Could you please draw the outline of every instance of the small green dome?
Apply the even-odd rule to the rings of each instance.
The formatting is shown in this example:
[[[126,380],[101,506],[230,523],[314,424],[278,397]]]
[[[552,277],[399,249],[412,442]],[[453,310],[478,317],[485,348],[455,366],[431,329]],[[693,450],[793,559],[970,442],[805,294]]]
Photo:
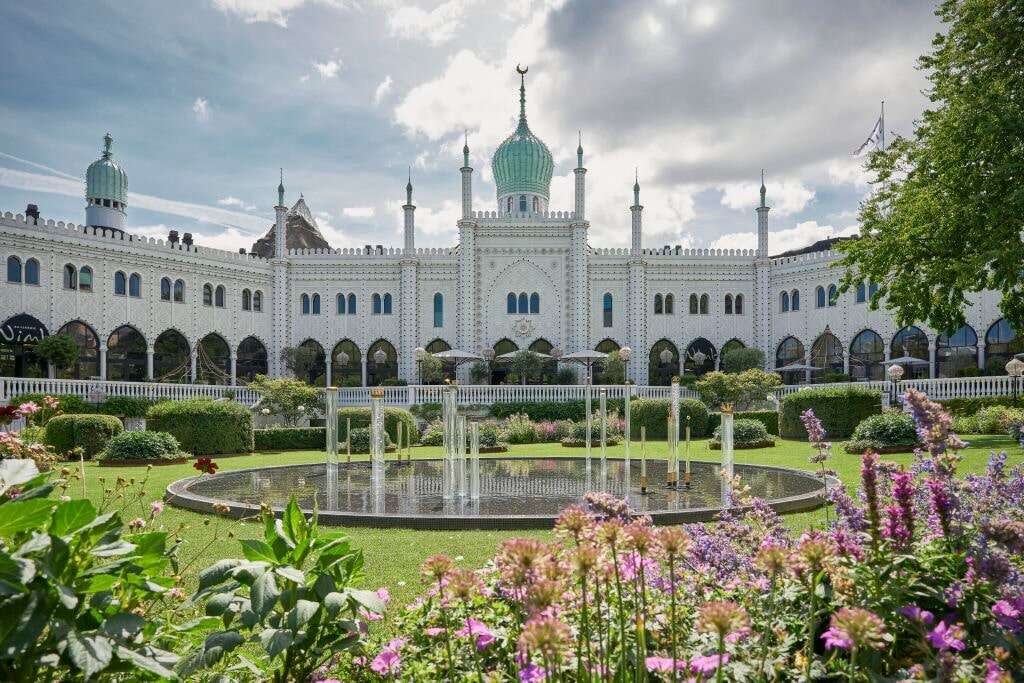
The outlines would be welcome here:
[[[108,132],[104,137],[104,149],[101,158],[89,165],[86,174],[86,198],[107,199],[119,202],[123,205],[127,203],[127,175],[124,169],[112,159],[111,147],[113,140]]]
[[[548,199],[550,195],[550,186],[553,170],[553,160],[552,155],[546,144],[531,132],[527,124],[525,110],[525,83],[520,87],[520,114],[518,126],[514,133],[502,142],[492,158],[492,169],[499,198],[506,195],[524,193],[536,194]]]

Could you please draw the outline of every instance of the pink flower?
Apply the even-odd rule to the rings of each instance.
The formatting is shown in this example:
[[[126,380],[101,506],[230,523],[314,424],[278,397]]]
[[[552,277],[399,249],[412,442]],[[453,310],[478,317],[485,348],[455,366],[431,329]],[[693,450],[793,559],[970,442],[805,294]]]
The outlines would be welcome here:
[[[136,518],[131,520],[128,525],[130,529],[136,530],[137,529],[141,529],[145,526],[146,522],[141,518]]]
[[[543,667],[532,663],[528,663],[518,672],[520,683],[540,683],[546,680],[548,674]]]
[[[986,662],[986,674],[985,683],[1010,683],[1012,680],[1008,673],[1003,670],[995,660],[989,659]]]
[[[720,656],[717,654],[695,657],[690,662],[690,667],[695,673],[706,674],[715,672],[719,668],[719,664],[723,665],[728,663],[730,655],[725,653]]]
[[[391,597],[390,593],[387,587],[380,587],[376,592],[377,597],[386,604],[390,601]]]
[[[671,673],[673,666],[673,659],[669,657],[663,657],[653,656],[645,658],[645,664],[648,671],[662,673]],[[686,661],[682,659],[675,659],[675,669],[686,669],[687,665]]]
[[[965,649],[965,644],[962,639],[965,634],[963,628],[958,624],[950,624],[946,622],[941,622],[925,636],[932,646],[941,651],[952,650],[961,651]]]
[[[386,648],[375,657],[371,663],[370,668],[375,672],[383,676],[390,675],[397,675],[400,670],[401,662],[401,657],[397,652],[388,648]]]
[[[46,396],[43,398],[43,402],[46,408],[51,409],[55,409],[59,407],[59,400],[52,396]]]
[[[40,410],[40,406],[34,402],[30,401],[21,404],[18,408],[18,412],[22,417],[26,417],[32,415]]]
[[[444,633],[444,629],[440,627],[430,627],[424,630],[426,635],[430,637],[434,637],[443,633]]]
[[[898,609],[899,613],[911,620],[919,622],[929,627],[934,621],[934,615],[929,611],[923,609],[915,605],[906,605]]]
[[[992,612],[1001,627],[1013,633],[1019,633],[1022,629],[1020,619],[1024,605],[1024,598],[1017,598],[1014,602],[1014,604],[1006,600],[1001,600],[995,603],[992,608]]]
[[[366,621],[379,621],[383,619],[383,615],[367,610],[363,608],[359,608],[358,614],[360,618]]]
[[[463,637],[475,636],[476,647],[478,651],[486,649],[491,644],[495,641],[495,636],[483,622],[472,618],[467,618],[464,627],[456,632],[456,636]]]
[[[152,518],[162,513],[164,509],[164,503],[159,500],[155,500],[150,503],[150,514],[151,518]]]

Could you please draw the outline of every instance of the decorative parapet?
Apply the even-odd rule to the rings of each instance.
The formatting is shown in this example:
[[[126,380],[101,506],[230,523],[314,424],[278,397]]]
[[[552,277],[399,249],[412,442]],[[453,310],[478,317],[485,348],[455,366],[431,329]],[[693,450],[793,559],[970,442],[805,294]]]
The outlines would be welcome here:
[[[727,260],[739,258],[751,259],[756,256],[756,250],[748,249],[719,249],[697,248],[684,248],[680,246],[641,250],[645,260],[652,262],[662,262],[675,260],[679,258]],[[591,253],[596,256],[630,257],[632,251],[628,248],[591,248]]]
[[[357,248],[341,248],[337,249],[321,248],[295,249],[288,250],[288,255],[294,257],[330,257],[339,256],[352,259],[373,259],[400,260],[407,255],[402,247],[385,247],[380,245]],[[450,258],[455,254],[454,249],[447,248],[416,248],[415,253],[415,258]]]
[[[827,250],[791,256],[772,258],[770,263],[774,266],[793,265],[831,261],[842,257],[839,253],[831,250]]]
[[[480,221],[490,221],[501,222],[516,221],[539,224],[544,223],[562,222],[575,219],[576,215],[574,211],[517,212],[481,211],[471,212],[471,218]]]

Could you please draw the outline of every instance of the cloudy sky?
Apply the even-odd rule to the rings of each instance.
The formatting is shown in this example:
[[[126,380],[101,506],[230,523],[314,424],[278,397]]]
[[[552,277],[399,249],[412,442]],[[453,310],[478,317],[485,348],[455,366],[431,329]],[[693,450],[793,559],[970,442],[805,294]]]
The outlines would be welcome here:
[[[551,209],[571,209],[577,130],[583,130],[592,245],[627,246],[633,172],[639,169],[647,246],[752,247],[760,168],[766,168],[774,253],[855,229],[856,205],[868,188],[851,152],[869,135],[884,98],[888,130],[907,133],[925,105],[923,76],[914,66],[938,27],[931,2],[739,0],[500,0],[200,0],[66,3],[59,0],[11,0],[0,5],[0,86],[0,210],[20,212],[32,201],[51,219],[83,221],[83,171],[98,155],[106,130],[115,137],[115,156],[129,172],[131,231],[165,237],[168,228],[194,232],[197,243],[234,250],[250,244],[272,221],[279,167],[283,167],[289,202],[303,194],[333,247],[398,243],[407,167],[412,166],[419,246],[451,245],[455,239],[463,133],[469,131],[476,208],[495,208],[489,156],[514,126],[518,97],[515,64],[529,65],[527,103],[530,128],[549,145],[556,160]]]

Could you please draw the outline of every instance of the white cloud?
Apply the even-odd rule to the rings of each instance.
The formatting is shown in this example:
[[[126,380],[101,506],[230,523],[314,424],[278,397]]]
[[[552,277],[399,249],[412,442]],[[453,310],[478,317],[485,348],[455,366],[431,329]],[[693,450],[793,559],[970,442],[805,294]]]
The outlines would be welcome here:
[[[291,12],[307,4],[318,4],[338,8],[344,7],[347,3],[340,0],[212,0],[215,7],[226,14],[233,14],[240,17],[247,23],[273,23],[283,28],[287,27],[288,17]]]
[[[308,82],[310,78],[310,74],[305,74],[299,77],[299,81],[300,83],[304,83]]]
[[[835,184],[851,184],[860,190],[866,190],[869,186],[870,174],[865,170],[864,166],[866,159],[863,157],[843,156],[830,161],[827,168],[828,178]]]
[[[202,122],[208,120],[209,116],[209,104],[207,99],[201,97],[197,97],[192,106],[192,110],[197,120]]]
[[[255,235],[240,230],[234,227],[229,227],[213,233],[205,234],[195,230],[191,230],[195,244],[200,247],[234,252],[243,247],[248,249],[256,239]],[[174,229],[181,231],[180,227],[166,225],[162,223],[147,225],[131,226],[129,230],[132,234],[159,239],[167,240],[169,230]]]
[[[457,239],[457,222],[461,217],[461,201],[446,199],[438,207],[423,205],[418,206],[415,213],[415,226],[417,237],[426,236],[430,238],[430,244],[449,246],[453,245]],[[395,234],[401,234],[404,223],[404,217],[400,202],[389,200],[386,204],[385,209],[388,214],[395,217]]]
[[[339,59],[332,59],[325,62],[314,62],[313,66],[318,73],[323,80],[335,78],[341,69],[342,67],[342,61]]]
[[[387,75],[381,83],[376,87],[373,98],[374,104],[380,104],[383,99],[389,94],[393,86],[393,81],[390,75]]]
[[[254,205],[248,204],[238,198],[231,196],[225,197],[217,200],[218,205],[229,207],[235,207],[247,211],[255,211],[257,207]]]
[[[425,40],[435,46],[451,41],[461,24],[466,10],[475,0],[449,0],[428,12],[416,6],[402,5],[395,7],[388,16],[388,24],[392,34],[406,39]]]
[[[831,225],[819,225],[815,220],[798,223],[792,228],[773,231],[769,231],[768,241],[770,254],[776,254],[808,246],[819,240],[856,234],[857,230],[856,225],[838,229]],[[709,247],[716,249],[757,249],[757,236],[755,231],[724,234],[712,242]]]
[[[342,214],[348,218],[363,219],[372,218],[375,214],[375,207],[346,207],[342,209]]]
[[[802,211],[815,197],[815,191],[807,187],[799,180],[784,179],[780,180],[770,180],[766,183],[767,195],[767,202],[775,215],[788,215]],[[731,183],[721,187],[722,192],[721,205],[735,210],[748,211],[759,203],[759,182]]]

